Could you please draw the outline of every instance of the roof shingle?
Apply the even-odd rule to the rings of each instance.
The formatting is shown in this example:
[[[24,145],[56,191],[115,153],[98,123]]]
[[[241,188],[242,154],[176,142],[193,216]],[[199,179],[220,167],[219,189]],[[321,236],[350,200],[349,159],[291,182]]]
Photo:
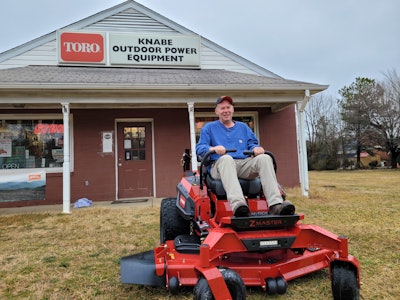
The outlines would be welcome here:
[[[50,84],[72,85],[76,84],[91,85],[99,85],[99,84],[120,86],[149,85],[241,85],[272,87],[293,88],[297,86],[309,85],[310,87],[324,89],[325,86],[297,81],[253,75],[217,69],[172,69],[126,68],[57,66],[25,66],[27,67],[4,69],[0,71],[0,86],[4,87],[8,85],[29,84],[39,84],[43,85]]]

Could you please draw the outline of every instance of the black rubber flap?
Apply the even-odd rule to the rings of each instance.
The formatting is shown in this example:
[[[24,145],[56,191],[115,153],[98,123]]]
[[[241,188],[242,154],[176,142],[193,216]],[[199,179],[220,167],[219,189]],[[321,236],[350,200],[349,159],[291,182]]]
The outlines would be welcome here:
[[[155,272],[154,254],[154,250],[144,252],[121,258],[120,269],[121,283],[155,286],[165,286],[165,276],[158,277]]]
[[[195,235],[178,235],[174,240],[174,245],[176,250],[181,253],[192,253],[196,254],[200,252],[200,246],[201,242],[199,237]]]

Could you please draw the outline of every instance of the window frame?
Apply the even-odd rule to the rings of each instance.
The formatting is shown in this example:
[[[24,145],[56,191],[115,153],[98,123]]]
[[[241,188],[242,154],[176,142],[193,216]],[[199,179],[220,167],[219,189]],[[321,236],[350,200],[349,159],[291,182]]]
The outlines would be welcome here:
[[[258,140],[260,140],[259,133],[259,125],[258,112],[256,111],[235,111],[233,116],[233,120],[236,117],[252,117],[254,121],[254,133],[256,136]],[[214,112],[195,112],[194,115],[194,121],[196,125],[196,119],[202,117],[214,117],[218,119]]]
[[[55,119],[63,121],[63,114],[0,114],[0,122],[10,120],[55,120]],[[7,172],[20,173],[30,171],[34,172],[39,170],[43,170],[47,173],[63,173],[63,166],[59,167],[55,167],[35,168],[7,169],[0,169],[1,172]],[[74,172],[74,155],[73,151],[74,147],[73,142],[74,141],[73,134],[74,130],[73,129],[73,114],[70,114],[69,119],[69,123],[70,135],[69,139],[70,151],[70,172]]]

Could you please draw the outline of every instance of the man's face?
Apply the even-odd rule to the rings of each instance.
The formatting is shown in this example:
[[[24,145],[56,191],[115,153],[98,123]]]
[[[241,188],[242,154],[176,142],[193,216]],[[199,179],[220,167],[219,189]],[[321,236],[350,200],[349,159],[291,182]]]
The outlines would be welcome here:
[[[219,118],[219,119],[222,123],[226,123],[231,121],[233,116],[234,110],[233,104],[232,106],[229,102],[230,101],[223,101],[217,105],[215,109],[215,113]]]

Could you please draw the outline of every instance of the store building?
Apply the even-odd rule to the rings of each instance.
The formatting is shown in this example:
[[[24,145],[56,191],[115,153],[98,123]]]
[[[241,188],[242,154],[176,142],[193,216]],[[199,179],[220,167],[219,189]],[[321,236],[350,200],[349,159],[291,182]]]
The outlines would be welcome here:
[[[127,1],[118,5],[0,54],[0,176],[0,207],[21,206],[44,204],[64,204],[64,211],[68,212],[70,202],[85,197],[94,201],[109,201],[126,199],[175,196],[176,185],[182,174],[181,158],[186,148],[192,152],[202,125],[215,118],[213,111],[216,98],[221,95],[231,95],[235,102],[235,117],[250,124],[263,146],[274,153],[278,162],[278,179],[283,186],[292,187],[301,184],[303,191],[307,193],[305,142],[302,133],[302,112],[311,95],[325,90],[328,86],[285,79],[231,52],[134,1]],[[20,194],[10,187],[10,181],[19,182]],[[30,189],[29,197],[24,198],[23,189]],[[192,169],[196,168],[196,162],[192,161]]]

